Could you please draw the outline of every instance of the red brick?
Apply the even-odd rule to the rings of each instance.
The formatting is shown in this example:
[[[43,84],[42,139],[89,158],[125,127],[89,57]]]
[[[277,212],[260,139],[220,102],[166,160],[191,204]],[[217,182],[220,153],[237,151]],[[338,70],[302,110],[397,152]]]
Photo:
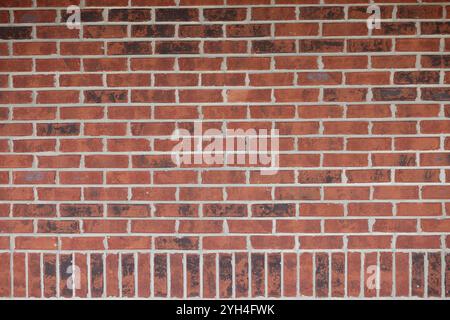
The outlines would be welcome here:
[[[245,237],[235,236],[206,236],[208,237],[203,237],[202,246],[204,250],[241,250],[246,248],[247,246]]]
[[[442,247],[449,249],[450,175],[449,101],[450,65],[449,16],[450,8],[433,0],[418,4],[412,0],[377,0],[383,20],[380,29],[367,29],[367,0],[178,0],[3,0],[0,12],[0,89],[0,251],[0,298],[155,298],[159,299],[308,298],[431,298],[448,296],[449,256],[442,256]],[[279,130],[278,162],[270,172],[262,169],[268,164],[235,163],[235,155],[227,152],[226,163],[174,163],[171,153],[180,142],[172,134],[179,128],[192,134],[201,121],[203,135],[215,130]],[[69,29],[63,24],[71,14],[65,11],[69,5],[86,6],[81,12],[82,29]],[[378,291],[368,287],[371,266],[379,266],[381,285]],[[72,290],[67,287],[73,263],[79,268],[80,286]],[[202,147],[211,148],[213,139],[203,138]],[[190,136],[185,142],[197,142]]]

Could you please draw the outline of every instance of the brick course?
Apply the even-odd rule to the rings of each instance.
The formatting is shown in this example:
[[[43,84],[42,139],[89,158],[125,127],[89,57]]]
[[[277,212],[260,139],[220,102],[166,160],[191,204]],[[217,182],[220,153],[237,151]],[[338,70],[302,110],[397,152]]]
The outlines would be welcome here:
[[[2,0],[0,4],[0,298],[138,297],[143,298],[358,298],[397,297],[448,298],[450,294],[450,43],[450,4],[431,0],[347,0],[213,0]],[[200,121],[204,128],[278,128],[280,135],[280,170],[274,175],[263,175],[255,165],[190,164],[176,167],[169,154],[176,143],[170,139],[174,129],[192,129]],[[366,9],[372,1],[381,8],[381,29],[368,30]],[[81,5],[81,29],[67,29],[68,5]],[[379,289],[369,287],[371,265],[380,271]],[[73,267],[80,271],[76,288],[68,286]]]

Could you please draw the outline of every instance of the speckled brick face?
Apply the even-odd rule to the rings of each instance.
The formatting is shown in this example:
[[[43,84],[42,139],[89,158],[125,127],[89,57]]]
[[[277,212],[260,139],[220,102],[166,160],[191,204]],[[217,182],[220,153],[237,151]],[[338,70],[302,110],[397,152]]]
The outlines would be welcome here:
[[[450,290],[450,4],[431,0],[0,0],[0,298],[114,298],[353,298],[405,297],[449,298]],[[199,123],[201,132],[214,129],[275,130],[279,141],[277,170],[267,175],[264,166],[252,163],[176,163],[172,157],[175,146],[174,131],[194,133]],[[370,5],[378,6],[381,26],[373,28],[366,23],[377,11],[367,11]],[[69,23],[77,12],[66,10],[71,4],[80,7],[80,26]]]

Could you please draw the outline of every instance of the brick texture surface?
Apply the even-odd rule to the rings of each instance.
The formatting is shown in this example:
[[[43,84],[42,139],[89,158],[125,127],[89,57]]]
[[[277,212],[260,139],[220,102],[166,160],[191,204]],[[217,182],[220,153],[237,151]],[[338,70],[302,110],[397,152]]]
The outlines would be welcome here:
[[[133,298],[368,298],[391,297],[449,298],[450,290],[450,3],[428,0],[0,0],[0,298],[107,297]],[[205,128],[263,128],[280,130],[279,171],[267,176],[256,165],[198,164],[175,166],[170,155],[175,143],[170,137],[176,128],[192,131],[197,122]],[[380,28],[371,29],[366,25],[368,5],[379,5],[382,20]],[[81,6],[81,28],[67,28],[68,5]],[[380,280],[373,288],[373,274]]]

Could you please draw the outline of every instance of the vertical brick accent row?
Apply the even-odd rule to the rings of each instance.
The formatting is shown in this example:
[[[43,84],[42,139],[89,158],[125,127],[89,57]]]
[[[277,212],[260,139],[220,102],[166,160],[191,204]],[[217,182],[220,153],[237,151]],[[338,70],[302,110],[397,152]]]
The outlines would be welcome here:
[[[450,8],[449,2],[406,0],[344,1],[328,0],[0,0],[0,298],[318,298],[449,298],[450,292]],[[277,172],[267,175],[259,164],[249,163],[219,163],[195,163],[177,165],[170,156],[177,144],[173,136],[174,131],[196,134],[199,123],[203,134],[207,129],[279,130],[279,160]],[[381,17],[380,28],[370,29],[366,23],[370,4],[379,6]],[[81,26],[68,28],[72,13],[66,10],[70,4],[80,7]]]
[[[362,298],[385,297],[448,297],[450,271],[449,256],[436,252],[427,254],[412,252],[393,253],[328,252],[318,250],[313,253],[257,253],[227,252],[200,254],[135,252],[131,253],[70,253],[52,254],[37,252],[17,253],[13,254],[5,253],[1,255],[2,279],[2,297],[22,297],[45,298],[55,297],[136,298],[167,297],[180,298],[203,297],[207,298],[296,297],[317,297],[328,298],[357,297]],[[361,273],[367,263],[380,270],[379,288],[371,288],[365,284],[371,282],[370,275]],[[69,278],[74,274],[66,269],[73,264],[80,269],[74,286]],[[300,262],[296,265],[290,265],[293,261],[283,260],[283,256]],[[395,264],[383,264],[383,259],[393,263],[396,255]],[[12,267],[14,271],[13,279],[9,271]],[[365,260],[355,260],[364,256]],[[378,258],[380,262],[370,261]]]

